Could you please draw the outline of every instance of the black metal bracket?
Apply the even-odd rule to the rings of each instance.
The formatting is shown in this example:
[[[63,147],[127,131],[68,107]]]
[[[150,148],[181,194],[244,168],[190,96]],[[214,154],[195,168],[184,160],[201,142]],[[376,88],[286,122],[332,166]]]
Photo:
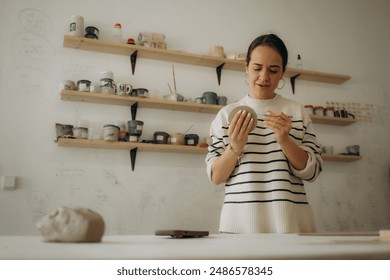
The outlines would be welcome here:
[[[130,150],[130,156],[132,171],[134,171],[136,158],[138,148],[137,147]]]
[[[134,75],[136,63],[138,51],[137,50],[135,51],[130,55],[130,59],[132,71],[133,76]]]
[[[296,75],[291,77],[290,80],[293,94],[295,94],[295,80],[302,74],[298,74]]]
[[[222,65],[217,66],[216,70],[217,74],[218,81],[218,85],[220,85],[221,81],[221,77],[222,69],[225,64],[225,63],[220,64]]]
[[[131,112],[132,120],[135,120],[136,118],[137,110],[138,106],[138,102],[134,102],[136,103],[132,104],[130,110],[131,108]]]

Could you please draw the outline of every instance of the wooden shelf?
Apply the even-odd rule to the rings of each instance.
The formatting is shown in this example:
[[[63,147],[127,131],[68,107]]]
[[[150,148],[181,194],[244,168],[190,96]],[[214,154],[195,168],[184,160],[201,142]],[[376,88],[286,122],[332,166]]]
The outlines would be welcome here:
[[[63,46],[68,48],[106,53],[120,55],[130,56],[137,51],[137,58],[143,58],[171,62],[180,63],[200,66],[216,68],[223,65],[223,69],[235,71],[245,72],[245,61],[234,60],[230,59],[213,57],[214,56],[194,54],[185,52],[145,47],[117,42],[91,39],[82,37],[78,37],[65,35],[64,37]],[[335,74],[288,67],[284,76],[284,77],[289,78],[295,77],[302,80],[337,84],[341,84],[350,79],[352,77],[345,75]]]
[[[56,142],[58,146],[70,147],[87,148],[109,149],[126,150],[131,150],[136,148],[143,151],[166,152],[179,153],[204,154],[208,153],[207,152],[207,148],[203,148],[195,146],[165,144],[163,144],[137,143],[139,142],[113,142],[101,140],[74,139],[68,138],[59,138],[57,142]]]
[[[183,102],[164,100],[159,99],[138,97],[126,96],[120,96],[112,94],[93,93],[87,92],[83,92],[71,90],[63,90],[61,93],[61,100],[102,104],[130,106],[135,105],[133,104],[138,103],[138,107],[158,109],[192,112],[205,113],[216,114],[223,106],[218,105]]]
[[[83,102],[99,104],[119,105],[126,106],[131,106],[138,102],[138,107],[157,109],[192,112],[216,114],[223,106],[217,105],[182,102],[164,100],[151,98],[147,98],[127,96],[120,96],[112,94],[93,93],[70,90],[63,90],[61,93],[61,100],[68,101]],[[346,118],[329,117],[325,116],[311,115],[313,123],[325,124],[343,126],[349,125],[358,122],[354,119]]]
[[[362,159],[362,157],[360,156],[348,155],[330,154],[322,154],[322,158],[326,161],[334,161],[347,162],[354,161]]]
[[[124,150],[131,150],[136,148],[143,151],[165,152],[178,153],[203,154],[207,154],[208,149],[195,146],[178,145],[166,144],[155,144],[132,142],[113,142],[101,140],[73,139],[67,138],[59,138],[57,142],[56,142],[58,146],[68,147],[87,148],[109,149]],[[346,162],[359,160],[363,157],[360,156],[347,155],[329,154],[322,154],[323,159],[326,161],[337,161]]]
[[[358,120],[349,118],[333,117],[324,116],[314,115],[310,115],[311,119],[312,119],[313,123],[324,124],[330,125],[345,126],[352,124],[358,122],[356,121]]]

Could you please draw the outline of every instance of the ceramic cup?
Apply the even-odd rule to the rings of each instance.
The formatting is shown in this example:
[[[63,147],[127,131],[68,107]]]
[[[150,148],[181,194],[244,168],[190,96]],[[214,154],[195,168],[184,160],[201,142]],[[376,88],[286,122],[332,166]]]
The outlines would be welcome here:
[[[360,146],[358,145],[351,145],[346,147],[348,154],[355,155],[360,155]]]
[[[141,135],[142,133],[144,122],[139,120],[129,120],[127,124],[128,124],[128,131],[129,133]]]
[[[120,83],[115,85],[115,91],[117,95],[122,96],[127,95],[131,95],[132,90],[132,86],[129,84]]]
[[[65,80],[61,82],[60,83],[60,91],[65,90],[74,90],[76,87],[75,83],[73,81],[69,80]]]
[[[74,36],[83,37],[84,33],[84,18],[81,16],[77,15],[73,15],[71,18],[69,28],[69,35]]]
[[[227,105],[227,97],[225,96],[218,96],[217,99],[217,104],[220,105],[224,106]]]
[[[217,104],[217,94],[214,92],[204,92],[203,95],[203,99],[204,103],[209,104]]]
[[[100,92],[106,94],[115,94],[114,80],[114,76],[112,71],[103,71],[102,73],[101,71],[100,86]]]
[[[156,131],[154,134],[154,141],[158,144],[167,144],[168,142],[169,134],[165,132],[161,131]]]
[[[120,128],[117,126],[109,124],[105,125],[104,124],[103,130],[104,136],[104,140],[107,141],[118,141],[118,136]]]
[[[57,123],[55,124],[56,130],[57,138],[62,137],[66,138],[69,137],[73,137],[73,125],[65,124],[61,124]]]
[[[91,83],[90,88],[90,92],[96,93],[100,93],[100,84],[96,83]]]
[[[73,130],[73,134],[75,138],[80,139],[88,139],[88,128],[86,127],[74,127]]]
[[[185,139],[184,141],[185,135],[182,133],[172,133],[170,136],[170,143],[174,145],[184,145],[185,143]]]
[[[88,80],[80,80],[77,82],[78,90],[78,91],[87,92],[91,91],[90,90],[90,86],[91,82]]]
[[[185,137],[185,145],[192,146],[196,146],[199,142],[199,136],[196,134],[186,134]]]

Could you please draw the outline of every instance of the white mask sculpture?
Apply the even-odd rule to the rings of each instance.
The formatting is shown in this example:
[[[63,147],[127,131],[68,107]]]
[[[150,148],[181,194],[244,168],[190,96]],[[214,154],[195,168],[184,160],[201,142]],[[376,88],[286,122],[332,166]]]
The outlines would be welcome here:
[[[105,227],[104,221],[101,215],[87,208],[77,208],[59,207],[54,212],[43,217],[37,222],[37,227],[43,237],[44,241],[51,242],[100,242],[104,233]]]

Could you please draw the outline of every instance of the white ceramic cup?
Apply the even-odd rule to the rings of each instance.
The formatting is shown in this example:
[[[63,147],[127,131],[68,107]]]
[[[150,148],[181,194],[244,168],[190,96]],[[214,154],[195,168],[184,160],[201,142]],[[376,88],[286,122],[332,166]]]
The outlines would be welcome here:
[[[83,37],[84,35],[84,18],[81,16],[77,15],[73,15],[71,18],[69,28],[69,35],[74,36]]]
[[[100,84],[96,83],[92,83],[90,86],[90,92],[96,93],[100,93]]]
[[[117,95],[122,96],[126,95],[130,95],[132,91],[132,86],[129,84],[117,84],[115,85],[116,93]]]
[[[74,90],[75,88],[76,87],[74,82],[70,80],[63,80],[65,81],[60,82],[60,91],[65,90]]]

